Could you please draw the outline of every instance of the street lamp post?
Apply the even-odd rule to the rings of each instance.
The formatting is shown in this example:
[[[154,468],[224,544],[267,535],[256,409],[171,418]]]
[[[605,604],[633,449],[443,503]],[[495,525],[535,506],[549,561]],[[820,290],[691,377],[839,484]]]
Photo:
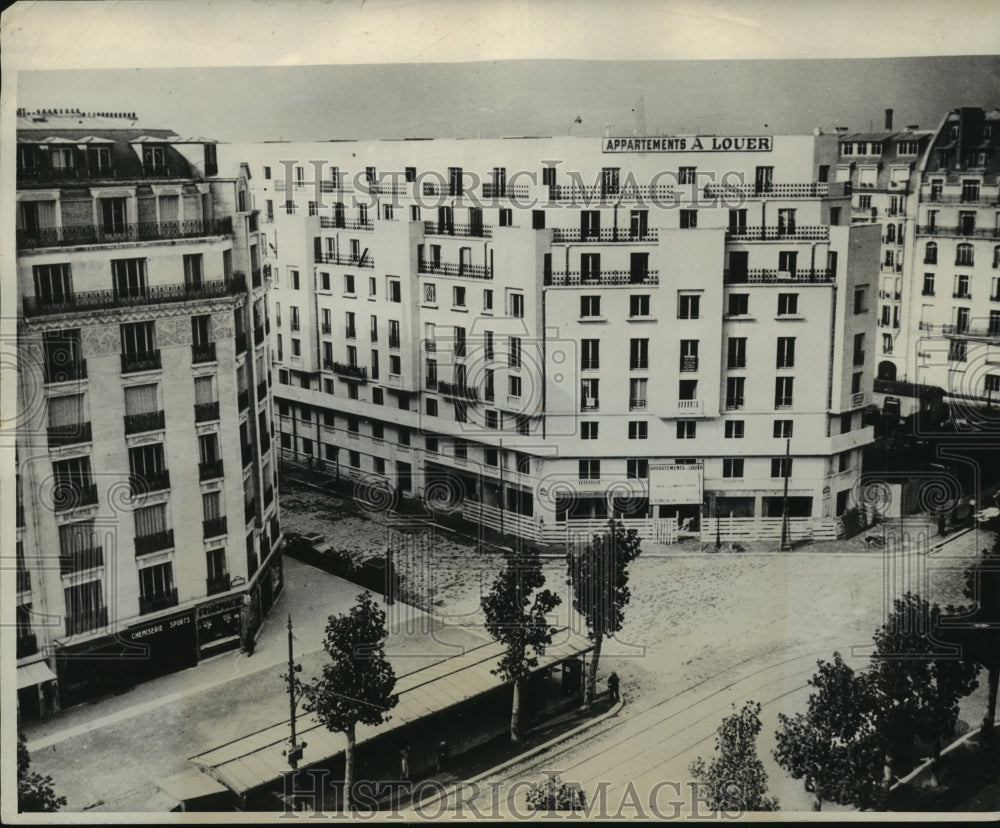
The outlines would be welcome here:
[[[296,711],[298,703],[304,693],[304,689],[297,675],[302,669],[301,665],[295,663],[293,657],[293,629],[292,620],[289,613],[287,626],[288,632],[288,672],[282,676],[285,680],[288,688],[290,716],[290,740],[289,749],[284,752],[293,771],[297,770],[298,762],[302,759],[304,750],[307,745],[306,741],[298,742],[296,732]]]

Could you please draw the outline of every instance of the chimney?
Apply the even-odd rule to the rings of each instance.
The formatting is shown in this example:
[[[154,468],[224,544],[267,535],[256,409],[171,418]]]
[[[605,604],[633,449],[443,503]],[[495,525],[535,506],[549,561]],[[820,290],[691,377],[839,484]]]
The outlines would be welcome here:
[[[893,127],[893,108],[885,108],[885,118],[884,127],[886,131],[891,131]]]

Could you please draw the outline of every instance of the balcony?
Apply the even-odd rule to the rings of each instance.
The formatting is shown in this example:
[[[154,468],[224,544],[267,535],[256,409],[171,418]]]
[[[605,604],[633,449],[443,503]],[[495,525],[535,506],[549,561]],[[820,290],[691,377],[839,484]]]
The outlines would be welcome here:
[[[562,271],[545,274],[543,284],[548,287],[559,286],[621,285],[658,285],[658,270],[648,270],[636,272],[629,270],[601,271]]]
[[[361,220],[349,219],[333,216],[335,217],[322,216],[320,219],[320,227],[324,229],[341,229],[363,231],[372,231],[374,226],[372,220],[368,219]],[[325,184],[329,182],[322,182]]]
[[[216,518],[203,520],[203,538],[206,539],[217,537],[227,534],[227,518],[223,516]]]
[[[992,207],[1000,205],[1000,197],[983,193],[955,194],[944,194],[926,190],[921,193],[921,198],[929,203],[948,204],[967,204],[971,206],[981,206]]]
[[[47,430],[49,448],[52,448],[83,443],[92,442],[92,430],[90,421],[62,426],[49,426]]]
[[[699,367],[699,359],[695,356],[682,356],[680,359],[680,372],[697,372]]]
[[[160,349],[155,350],[129,353],[121,353],[121,373],[125,374],[145,371],[158,370],[162,369]]]
[[[388,347],[392,349],[400,349],[400,338],[397,334],[396,336],[390,335],[388,339]]]
[[[318,253],[315,258],[316,264],[332,264],[359,268],[374,269],[374,259],[370,254],[366,253],[364,255],[354,256],[351,255],[345,256],[328,251]]]
[[[485,199],[510,198],[519,199],[528,199],[528,189],[527,185],[503,184],[499,185],[491,183],[483,183],[482,188],[482,197]]]
[[[136,497],[145,494],[169,489],[170,485],[169,470],[164,470],[159,472],[151,472],[143,474],[133,474],[130,479],[131,496]]]
[[[941,332],[944,336],[954,338],[958,337],[972,339],[982,339],[992,341],[996,341],[1000,340],[1000,325],[991,325],[984,327],[976,327],[965,325],[959,325],[947,324],[941,326]]]
[[[49,384],[65,382],[86,380],[88,376],[86,359],[79,358],[74,362],[61,362],[50,359],[45,366],[45,383]]]
[[[357,339],[357,332],[356,327],[348,326],[345,331],[345,338],[350,339]]]
[[[210,343],[196,344],[192,344],[192,363],[196,364],[216,361],[216,342],[208,342]]]
[[[488,266],[482,266],[445,262],[425,261],[418,262],[418,274],[451,276],[487,280],[493,280],[493,275]]]
[[[104,565],[103,550],[102,546],[95,546],[87,549],[75,550],[69,553],[60,554],[60,575],[66,575],[98,567]]]
[[[774,183],[748,184],[705,184],[704,192],[705,198],[721,198],[725,200],[739,200],[749,198],[824,198],[830,195],[829,182],[812,182],[810,183],[790,183],[778,184]]]
[[[459,224],[424,221],[424,235],[491,238],[493,234],[491,225],[475,224]]]
[[[645,410],[647,407],[647,400],[639,398],[633,398],[629,400],[629,410],[633,411],[638,410]]]
[[[160,593],[156,593],[146,596],[140,596],[139,601],[139,611],[140,615],[147,614],[170,608],[178,605],[178,590],[174,588]]]
[[[214,479],[220,478],[224,476],[224,466],[222,458],[199,463],[199,480],[203,482]]]
[[[1000,238],[1000,227],[990,228],[983,228],[952,226],[918,225],[915,232],[919,235],[928,235],[948,237],[958,237],[977,238],[996,239]]]
[[[745,270],[737,271],[725,268],[723,272],[725,282],[731,284],[801,283],[825,284],[835,282],[835,272],[829,269],[780,270],[768,268],[753,268]]]
[[[350,380],[365,382],[367,381],[367,369],[361,366],[349,363],[333,362],[332,369],[336,374]]]
[[[744,397],[741,396],[737,397],[731,397],[726,400],[726,410],[743,410],[745,403]]]
[[[219,219],[195,220],[167,222],[144,222],[131,224],[66,226],[58,228],[36,228],[29,230],[17,230],[17,249],[29,249],[66,246],[129,243],[203,237],[221,235],[232,235],[233,231],[231,217]]]
[[[195,423],[215,421],[220,419],[220,407],[218,402],[196,404],[194,408]]]
[[[479,393],[477,388],[470,387],[463,384],[449,382],[439,381],[437,385],[438,392],[444,396],[447,396],[464,399],[470,402],[478,402],[479,397]]]
[[[124,416],[124,430],[126,435],[164,429],[165,427],[165,415],[163,410],[162,410]]]
[[[256,393],[258,401],[261,401],[265,399],[267,395],[267,391],[268,387],[266,379],[257,383],[256,389]]]
[[[581,228],[553,228],[553,243],[611,243],[654,244],[658,242],[658,230],[654,228],[648,228],[642,231],[634,231],[630,228],[603,228],[592,230],[585,230]]]
[[[96,484],[83,483],[75,481],[62,482],[57,480],[53,493],[53,508],[56,513],[93,505],[98,504],[98,496]]]
[[[324,335],[331,335],[332,331],[332,327],[330,323],[322,323],[321,328],[321,333]]]
[[[209,596],[229,591],[231,588],[230,574],[226,574],[215,578],[208,578],[206,584],[207,594]]]
[[[134,540],[135,548],[135,553],[137,557],[168,549],[173,548],[174,544],[174,534],[172,529],[142,536],[136,536]]]
[[[556,201],[570,201],[585,204],[605,202],[628,202],[663,199],[671,201],[669,206],[673,206],[674,189],[672,185],[640,185],[626,184],[620,187],[612,186],[603,186],[549,185],[548,190],[549,199]]]
[[[16,658],[19,659],[34,655],[38,653],[37,636],[32,633],[21,633],[19,630],[16,641]]]
[[[793,404],[793,399],[789,396],[776,396],[774,404],[775,409],[790,409]]]
[[[66,635],[70,636],[85,633],[93,630],[105,628],[108,624],[106,607],[99,607],[93,610],[66,616],[65,623]]]
[[[726,240],[737,242],[772,241],[784,242],[791,241],[829,241],[829,227],[825,225],[809,225],[784,227],[774,226],[747,226],[726,228]]]
[[[703,405],[701,400],[693,399],[680,399],[676,401],[676,410],[685,414],[697,414],[702,412]]]

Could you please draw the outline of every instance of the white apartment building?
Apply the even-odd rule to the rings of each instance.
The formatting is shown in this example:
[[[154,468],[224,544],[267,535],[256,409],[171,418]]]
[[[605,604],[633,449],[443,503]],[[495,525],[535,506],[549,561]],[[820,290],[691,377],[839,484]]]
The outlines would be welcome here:
[[[238,645],[242,625],[257,626],[282,586],[272,429],[263,252],[243,170],[218,166],[214,142],[141,126],[132,114],[19,110],[17,122],[17,241],[18,335],[17,518],[19,707],[25,717],[53,712],[59,702],[72,703],[195,663],[201,658]]]
[[[431,510],[452,511],[526,538],[557,536],[569,522],[615,515],[679,520],[692,527],[707,516],[776,517],[783,514],[829,522],[851,506],[863,448],[873,437],[861,419],[871,401],[881,228],[851,224],[850,182],[830,181],[838,159],[838,135],[805,136],[680,136],[657,138],[526,138],[483,140],[350,141],[219,146],[220,157],[247,165],[271,261],[276,406],[282,452],[358,479],[360,493],[375,502],[399,494],[422,498]]]

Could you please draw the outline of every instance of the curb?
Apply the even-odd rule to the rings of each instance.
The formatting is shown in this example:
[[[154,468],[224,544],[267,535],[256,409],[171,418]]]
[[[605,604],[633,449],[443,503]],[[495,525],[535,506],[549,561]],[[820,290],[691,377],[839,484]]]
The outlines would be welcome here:
[[[620,713],[625,705],[624,696],[619,703],[601,715],[584,723],[500,764],[492,767],[472,777],[448,784],[447,789],[428,798],[420,800],[417,804],[421,810],[428,805],[433,805],[444,797],[448,797],[457,791],[459,785],[476,783],[490,776],[504,771],[516,764],[539,756],[571,738]],[[415,806],[411,803],[406,810],[413,811]]]

